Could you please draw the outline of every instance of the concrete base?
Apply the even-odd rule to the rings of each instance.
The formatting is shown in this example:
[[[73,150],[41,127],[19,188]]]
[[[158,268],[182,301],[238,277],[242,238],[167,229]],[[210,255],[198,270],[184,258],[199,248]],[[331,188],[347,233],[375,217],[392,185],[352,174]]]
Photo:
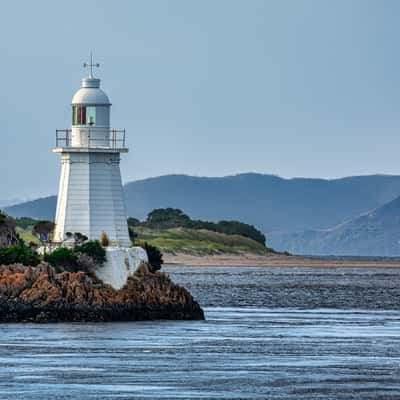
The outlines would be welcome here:
[[[103,265],[98,267],[95,272],[97,277],[107,284],[109,284],[115,289],[119,290],[126,284],[128,277],[133,275],[142,262],[148,262],[147,252],[143,248],[139,247],[123,248],[125,247],[106,247],[106,261]]]

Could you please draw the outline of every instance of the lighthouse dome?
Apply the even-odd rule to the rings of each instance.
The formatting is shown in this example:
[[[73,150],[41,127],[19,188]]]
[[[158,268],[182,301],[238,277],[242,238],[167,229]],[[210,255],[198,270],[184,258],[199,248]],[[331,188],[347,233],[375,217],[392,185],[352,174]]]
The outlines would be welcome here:
[[[75,94],[72,99],[72,104],[79,104],[102,105],[109,105],[111,104],[109,99],[105,92],[100,88],[100,79],[91,77],[82,79],[82,86]]]

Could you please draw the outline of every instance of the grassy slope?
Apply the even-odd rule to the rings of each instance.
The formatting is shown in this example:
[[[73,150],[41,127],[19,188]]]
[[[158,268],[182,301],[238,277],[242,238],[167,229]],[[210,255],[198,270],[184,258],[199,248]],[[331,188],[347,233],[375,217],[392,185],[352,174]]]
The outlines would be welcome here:
[[[20,227],[17,227],[16,230],[22,240],[26,243],[33,242],[39,245],[40,243],[40,242],[37,237],[31,233],[32,228],[28,229],[24,229]]]
[[[140,227],[135,227],[134,230],[138,235],[137,242],[143,242],[145,241],[158,247],[164,252],[171,253],[187,253],[197,255],[228,253],[233,254],[242,253],[265,254],[270,251],[262,245],[254,240],[237,235],[230,235],[204,230],[195,230],[183,228],[177,228],[165,230],[156,230]]]
[[[186,253],[194,255],[203,255],[227,253],[230,254],[248,253],[257,254],[267,254],[270,250],[254,240],[238,235],[230,235],[204,230],[197,230],[182,228],[177,228],[165,230],[156,230],[140,227],[135,227],[134,230],[138,235],[136,242],[140,244],[145,241],[158,247],[164,252],[169,253]],[[17,231],[21,238],[27,243],[31,241],[40,244],[38,238],[31,233],[32,227],[30,226],[25,229],[17,226]]]

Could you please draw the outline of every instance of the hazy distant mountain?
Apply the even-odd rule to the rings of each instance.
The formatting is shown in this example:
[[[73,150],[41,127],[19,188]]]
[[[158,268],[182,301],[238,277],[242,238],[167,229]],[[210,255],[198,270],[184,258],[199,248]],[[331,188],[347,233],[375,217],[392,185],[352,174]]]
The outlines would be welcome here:
[[[297,254],[330,255],[352,255],[375,256],[400,256],[400,196],[389,203],[350,221],[328,230],[310,230],[302,232],[282,234],[271,234],[269,243],[276,249],[284,249]]]
[[[242,174],[238,175],[218,178],[195,177],[180,175],[169,175],[132,182],[125,185],[125,194],[128,215],[143,219],[151,209],[162,207],[179,207],[193,218],[213,220],[228,219],[235,219],[255,225],[265,232],[274,231],[289,231],[324,228],[331,227],[384,204],[400,195],[400,176],[388,176],[380,175],[351,177],[332,180],[299,178],[291,179],[284,179],[276,176],[256,174]],[[6,211],[15,216],[29,216],[49,219],[53,218],[56,202],[55,197],[48,197],[6,208]]]
[[[4,207],[11,206],[11,205],[20,203],[24,201],[23,199],[13,199],[1,200],[0,198],[0,209],[3,209]]]
[[[15,217],[29,217],[39,219],[45,219],[52,220],[54,219],[56,206],[57,198],[56,196],[48,196],[50,197],[41,198],[34,200],[22,203],[5,208],[5,211],[9,214]]]

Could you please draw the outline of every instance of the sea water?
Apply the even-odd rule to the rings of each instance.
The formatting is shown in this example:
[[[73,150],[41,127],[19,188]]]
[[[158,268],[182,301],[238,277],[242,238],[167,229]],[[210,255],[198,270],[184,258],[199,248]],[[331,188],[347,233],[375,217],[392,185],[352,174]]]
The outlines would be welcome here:
[[[222,268],[192,268],[170,267],[167,270],[175,281],[186,286],[205,309],[206,321],[161,321],[112,323],[0,324],[0,399],[308,399],[400,399],[400,270],[392,269]]]

